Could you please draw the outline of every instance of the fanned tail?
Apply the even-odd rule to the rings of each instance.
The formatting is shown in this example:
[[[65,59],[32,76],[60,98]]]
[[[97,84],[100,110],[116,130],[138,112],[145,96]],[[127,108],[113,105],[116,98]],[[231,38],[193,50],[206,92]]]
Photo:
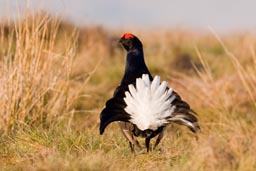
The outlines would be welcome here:
[[[187,126],[192,132],[196,133],[200,130],[200,126],[198,124],[198,120],[196,116],[195,115],[196,113],[190,109],[182,109],[187,111],[186,112],[182,111],[184,112],[174,112],[171,118],[168,118],[168,121],[171,122],[181,125]]]
[[[141,130],[145,130],[150,129],[155,131],[160,127],[168,124],[167,118],[171,117],[175,107],[172,103],[176,97],[173,93],[173,90],[168,88],[166,81],[160,82],[160,76],[155,76],[151,82],[148,74],[143,74],[141,78],[137,78],[135,86],[132,84],[128,85],[128,89],[125,93],[124,100],[127,105],[124,110],[129,114],[131,118],[129,121],[137,126]]]

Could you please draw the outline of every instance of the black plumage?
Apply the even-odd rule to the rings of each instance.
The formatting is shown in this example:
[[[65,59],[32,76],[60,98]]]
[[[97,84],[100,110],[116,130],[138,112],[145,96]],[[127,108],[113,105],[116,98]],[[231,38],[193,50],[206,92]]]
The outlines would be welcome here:
[[[171,123],[175,123],[183,125],[186,125],[189,129],[195,133],[199,130],[199,126],[197,123],[197,118],[194,111],[190,109],[190,106],[184,101],[181,98],[174,90],[171,95],[175,95],[175,99],[172,101],[172,105],[176,107],[173,112],[170,116],[166,118],[166,124],[163,124],[155,130],[148,129],[144,130],[140,130],[137,125],[131,122],[131,114],[125,111],[126,104],[124,99],[126,91],[129,91],[128,86],[131,84],[136,85],[136,78],[141,78],[143,74],[147,74],[149,76],[149,80],[152,82],[153,78],[148,69],[146,65],[144,60],[143,47],[141,41],[137,37],[130,33],[125,33],[120,40],[120,42],[127,51],[126,64],[124,75],[120,85],[116,89],[112,98],[107,101],[105,107],[102,111],[100,115],[100,134],[104,134],[103,133],[108,124],[115,121],[119,121],[120,128],[125,136],[129,142],[132,151],[134,151],[134,147],[135,145],[141,148],[140,144],[138,142],[135,138],[135,136],[140,136],[145,138],[145,142],[148,152],[150,145],[150,139],[158,135],[155,145],[155,148],[162,139],[165,126]]]

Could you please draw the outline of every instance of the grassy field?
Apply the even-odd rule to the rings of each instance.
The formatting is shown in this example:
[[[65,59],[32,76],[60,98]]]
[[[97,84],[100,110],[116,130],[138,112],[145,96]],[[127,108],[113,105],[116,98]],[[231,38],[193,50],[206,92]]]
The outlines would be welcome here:
[[[211,31],[207,33],[198,33],[182,29],[164,30],[132,30],[144,42],[145,60],[153,75],[158,75],[169,82],[169,86],[176,90],[191,106],[198,114],[201,131],[198,142],[189,130],[181,126],[173,125],[169,126],[159,148],[163,149],[162,153],[155,151],[148,153],[132,155],[125,139],[119,130],[118,125],[114,123],[107,127],[104,135],[99,135],[99,114],[104,106],[106,100],[111,97],[114,90],[121,80],[125,63],[125,51],[116,43],[121,34],[130,30],[109,30],[99,27],[75,28],[69,24],[52,18],[45,14],[24,17],[14,22],[1,22],[0,27],[0,170],[75,170],[148,170],[213,171],[217,170],[226,171],[252,171],[256,169],[256,54],[256,35],[248,33],[235,33],[223,35],[218,35]]]

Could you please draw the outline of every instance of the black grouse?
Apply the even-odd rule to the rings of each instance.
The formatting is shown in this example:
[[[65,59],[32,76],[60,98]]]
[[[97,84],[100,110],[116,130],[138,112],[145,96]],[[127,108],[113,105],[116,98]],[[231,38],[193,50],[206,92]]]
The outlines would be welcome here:
[[[120,85],[116,89],[112,98],[107,101],[105,106],[100,115],[100,134],[104,134],[103,133],[108,124],[115,121],[119,121],[119,125],[124,135],[129,142],[131,150],[133,153],[135,145],[141,149],[140,143],[134,138],[139,136],[145,138],[145,143],[148,152],[150,148],[150,141],[153,137],[158,136],[155,143],[154,148],[159,144],[163,136],[164,129],[168,124],[175,123],[187,126],[192,132],[197,133],[200,128],[197,122],[198,120],[194,112],[186,102],[182,100],[178,94],[170,88],[167,87],[167,81],[160,82],[160,77],[158,76],[152,77],[144,61],[143,46],[140,40],[134,35],[130,33],[126,33],[121,38],[119,42],[123,45],[127,52],[125,72]]]

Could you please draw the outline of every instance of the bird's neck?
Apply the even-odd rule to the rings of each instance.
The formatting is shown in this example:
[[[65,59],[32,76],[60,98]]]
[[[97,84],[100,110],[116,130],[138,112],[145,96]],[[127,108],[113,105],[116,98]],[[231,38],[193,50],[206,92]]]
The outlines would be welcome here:
[[[127,53],[126,62],[125,73],[127,73],[134,72],[143,68],[147,68],[146,67],[144,59],[143,51],[141,50],[140,50],[134,49],[136,50],[132,50]]]
[[[141,49],[134,49],[129,51],[128,51],[126,59],[126,63],[125,72],[122,83],[125,84],[130,84],[136,81],[136,78],[141,77],[143,73],[144,74],[149,74],[150,78],[151,76],[145,63],[144,59],[143,50]]]

